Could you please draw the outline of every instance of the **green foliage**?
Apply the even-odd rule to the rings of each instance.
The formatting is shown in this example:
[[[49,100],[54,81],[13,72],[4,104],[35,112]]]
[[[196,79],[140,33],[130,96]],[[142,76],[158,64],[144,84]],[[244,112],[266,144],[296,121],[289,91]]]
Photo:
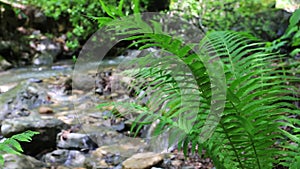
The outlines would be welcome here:
[[[268,51],[277,52],[281,52],[279,51],[287,47],[287,50],[291,50],[287,52],[290,56],[295,57],[296,55],[300,55],[300,9],[299,9],[295,11],[290,18],[289,23],[289,25],[284,34],[279,38],[273,41],[266,44],[268,49]]]
[[[118,17],[122,17],[130,15],[128,14],[130,13],[125,13],[122,11],[127,11],[123,9],[127,7],[124,7],[124,0],[121,0],[117,6],[118,7],[115,7],[111,5],[105,3],[101,0],[100,1],[100,3],[102,8],[108,16],[109,17],[91,17],[99,22],[98,23],[98,24],[100,28],[104,26]],[[140,0],[133,0],[133,2],[132,9],[134,14],[139,14],[140,11],[141,13],[140,6]]]
[[[23,3],[41,8],[46,15],[53,18],[57,20],[60,18],[65,18],[69,20],[73,27],[72,32],[68,32],[68,40],[67,44],[71,49],[76,48],[80,45],[79,41],[85,39],[92,33],[97,30],[97,28],[91,19],[88,18],[89,15],[101,15],[103,14],[100,7],[98,0],[77,0],[73,1],[57,0],[27,0],[23,2]]]
[[[277,36],[277,32],[279,27],[284,25],[284,20],[280,14],[279,10],[274,9],[275,0],[266,0],[262,1],[254,0],[236,0],[214,1],[200,1],[194,0],[178,1],[174,0],[174,1],[171,5],[171,10],[179,11],[179,15],[192,22],[200,28],[204,30],[227,30],[244,31],[248,31],[257,36],[263,38],[267,40],[274,40]]]
[[[118,8],[114,10],[114,6],[116,6],[116,0],[105,1],[108,7],[109,8],[103,8],[103,2],[98,0],[76,0],[72,1],[66,0],[27,0],[22,2],[22,3],[31,5],[39,7],[44,11],[46,15],[55,19],[64,18],[69,20],[73,27],[72,32],[68,32],[67,37],[68,37],[67,46],[73,49],[80,46],[80,41],[85,40],[93,33],[98,29],[97,23],[94,21],[93,16],[101,17],[107,14],[107,15],[112,16],[116,14],[120,14],[124,13],[127,14],[132,13],[131,8],[134,4],[129,0],[122,0]]]
[[[13,135],[12,137],[6,139],[2,142],[0,144],[0,165],[1,167],[4,163],[4,159],[2,155],[2,154],[7,153],[11,154],[15,154],[19,155],[22,151],[23,152],[22,148],[19,142],[29,142],[33,139],[30,139],[35,135],[40,133],[32,131],[27,131],[20,134]]]
[[[265,43],[248,34],[226,31],[210,32],[197,44],[185,44],[179,39],[173,37],[163,30],[161,25],[157,21],[143,22],[140,16],[115,19],[105,25],[110,30],[114,30],[120,35],[130,36],[123,40],[134,40],[132,45],[139,44],[140,48],[157,47],[167,52],[162,58],[154,59],[150,55],[125,64],[128,69],[121,69],[124,76],[132,77],[133,81],[129,87],[135,90],[138,98],[151,97],[144,108],[135,103],[117,102],[116,107],[121,105],[132,108],[136,112],[143,111],[135,118],[134,129],[137,124],[139,129],[144,125],[159,120],[154,134],[159,134],[165,131],[170,131],[170,144],[178,141],[178,148],[182,150],[187,154],[189,144],[193,145],[191,150],[201,152],[201,148],[206,149],[209,157],[213,159],[214,165],[219,169],[226,168],[230,169],[235,168],[249,169],[258,168],[263,169],[272,168],[276,165],[281,165],[292,168],[299,168],[299,146],[300,142],[299,129],[300,121],[293,116],[299,116],[300,110],[292,103],[299,100],[294,94],[296,90],[290,83],[299,83],[299,78],[295,77],[290,70],[281,68],[277,63],[281,61],[281,56],[275,53],[266,52]],[[226,100],[222,100],[222,75],[218,74],[218,69],[222,69],[226,80]],[[218,58],[224,67],[212,61]],[[194,76],[195,84],[189,77]],[[185,66],[179,66],[181,62]],[[215,95],[220,96],[215,99]],[[291,128],[287,131],[283,129]],[[204,137],[209,137],[208,141]]]

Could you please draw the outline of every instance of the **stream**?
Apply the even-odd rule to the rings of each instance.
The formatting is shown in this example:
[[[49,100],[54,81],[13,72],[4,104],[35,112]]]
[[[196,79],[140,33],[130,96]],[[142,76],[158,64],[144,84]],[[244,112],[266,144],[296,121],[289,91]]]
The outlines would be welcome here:
[[[19,156],[10,154],[4,154],[5,164],[4,169],[53,169],[57,168],[62,169],[72,168],[81,169],[88,169],[111,168],[116,169],[145,168],[191,168],[190,163],[185,161],[182,153],[177,152],[169,153],[160,153],[164,150],[167,150],[167,136],[163,137],[154,144],[149,145],[145,136],[149,135],[146,128],[142,130],[140,137],[131,137],[130,128],[132,123],[129,118],[116,114],[110,106],[100,109],[95,108],[100,103],[110,101],[118,101],[118,99],[110,100],[111,96],[115,94],[107,89],[114,74],[114,70],[123,60],[125,56],[120,56],[113,59],[103,60],[98,66],[102,68],[98,73],[88,71],[79,77],[79,81],[74,82],[72,75],[74,67],[73,61],[67,60],[57,62],[51,66],[38,68],[39,67],[28,67],[12,69],[4,72],[0,72],[0,104],[1,138],[10,137],[15,134],[30,130],[37,131],[41,134],[34,136],[32,142],[21,144],[24,150],[24,154]],[[211,161],[205,159],[201,162],[206,166],[210,166]],[[89,62],[86,66],[88,70],[91,66]]]

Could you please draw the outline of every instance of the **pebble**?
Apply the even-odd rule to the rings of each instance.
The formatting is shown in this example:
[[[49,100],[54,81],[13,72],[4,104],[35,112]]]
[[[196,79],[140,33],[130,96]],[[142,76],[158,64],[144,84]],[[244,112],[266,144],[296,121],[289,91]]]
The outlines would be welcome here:
[[[41,106],[43,107],[39,107],[38,112],[41,114],[53,114],[53,109],[49,107]]]

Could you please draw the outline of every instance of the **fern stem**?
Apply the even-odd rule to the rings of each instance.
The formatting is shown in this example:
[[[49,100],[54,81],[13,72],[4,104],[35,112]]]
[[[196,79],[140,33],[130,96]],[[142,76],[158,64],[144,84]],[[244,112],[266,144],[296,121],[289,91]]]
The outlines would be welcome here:
[[[254,140],[253,142],[252,136],[248,131],[247,133],[251,143],[251,145],[253,149],[256,159],[258,167],[258,169],[261,169],[259,158],[258,154],[257,153],[256,149],[254,145]],[[241,114],[236,107],[233,102],[230,101],[231,104],[238,115],[242,115]]]
[[[236,155],[237,159],[238,162],[241,168],[242,169],[244,169],[244,166],[243,166],[238,153],[233,143],[232,142],[232,141],[229,135],[228,136],[229,130],[228,132],[224,125],[222,121],[220,121],[220,124],[222,128],[223,129],[226,136],[229,141],[230,146],[232,147],[235,155]]]
[[[259,158],[257,154],[256,148],[255,148],[253,139],[252,138],[250,134],[249,133],[250,137],[251,145],[255,154],[257,163],[258,165],[258,169],[261,169]]]

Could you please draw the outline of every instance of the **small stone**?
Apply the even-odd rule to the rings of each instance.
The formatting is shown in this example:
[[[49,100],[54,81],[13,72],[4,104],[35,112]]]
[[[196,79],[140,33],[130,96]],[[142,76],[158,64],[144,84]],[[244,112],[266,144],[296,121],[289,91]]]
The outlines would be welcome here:
[[[181,166],[182,162],[181,160],[175,160],[171,162],[172,166],[179,167]]]
[[[183,166],[182,169],[194,169],[196,167],[192,166]]]
[[[72,92],[72,94],[76,95],[80,95],[84,94],[84,91],[75,89],[73,89]]]
[[[40,114],[52,114],[53,113],[53,109],[49,107],[45,107],[43,106],[39,108],[38,111]]]
[[[102,169],[109,168],[109,165],[105,162],[104,158],[103,160],[99,161],[98,165],[97,163],[97,168]]]
[[[136,154],[124,161],[122,165],[123,165],[123,169],[146,169],[151,167],[163,161],[163,156],[160,154],[151,152],[147,152],[145,153],[140,153]]]

